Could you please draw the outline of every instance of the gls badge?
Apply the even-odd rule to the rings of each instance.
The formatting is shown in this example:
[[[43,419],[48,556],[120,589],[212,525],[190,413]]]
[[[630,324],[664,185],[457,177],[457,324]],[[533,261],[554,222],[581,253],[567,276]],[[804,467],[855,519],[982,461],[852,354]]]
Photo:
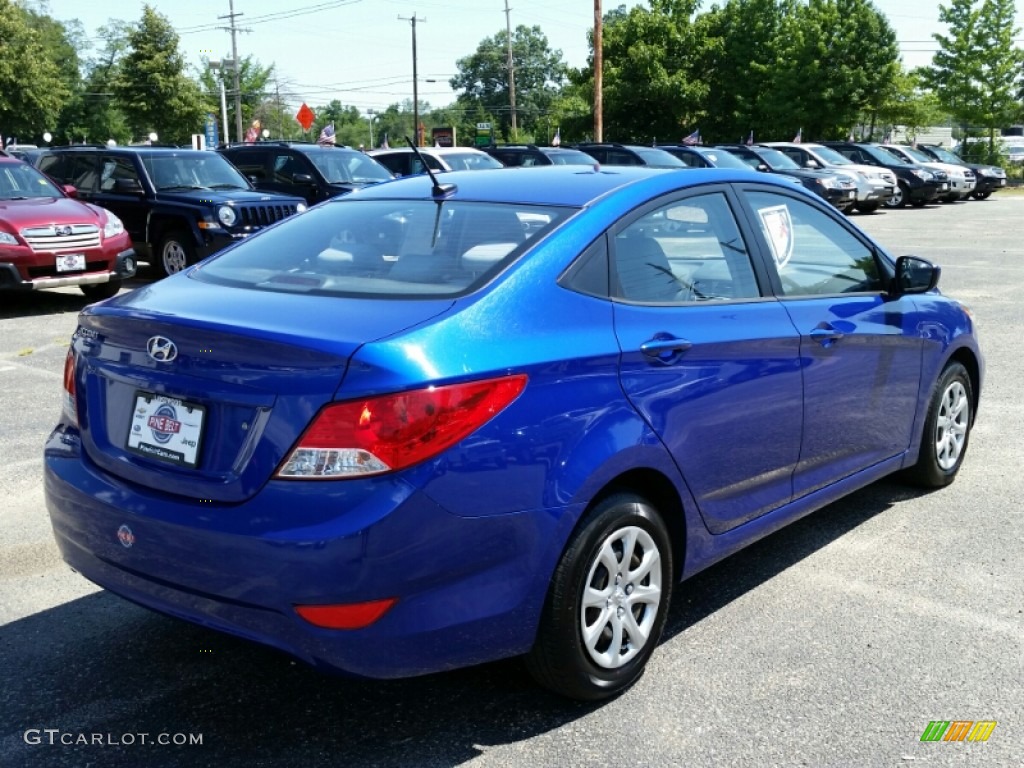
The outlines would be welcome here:
[[[172,361],[176,358],[178,353],[176,345],[168,338],[161,336],[153,336],[147,342],[146,348],[149,356],[154,360],[158,362],[168,362]]]

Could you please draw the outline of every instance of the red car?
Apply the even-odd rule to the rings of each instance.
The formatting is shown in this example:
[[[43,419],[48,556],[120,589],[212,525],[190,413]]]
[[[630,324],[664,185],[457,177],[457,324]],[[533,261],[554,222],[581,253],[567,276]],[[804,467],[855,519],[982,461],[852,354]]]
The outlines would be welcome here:
[[[136,260],[130,239],[120,219],[106,209],[76,200],[74,187],[59,187],[46,176],[31,166],[0,150],[0,290],[30,290],[78,285],[87,298],[98,300],[111,297],[119,291],[122,280],[135,274]]]

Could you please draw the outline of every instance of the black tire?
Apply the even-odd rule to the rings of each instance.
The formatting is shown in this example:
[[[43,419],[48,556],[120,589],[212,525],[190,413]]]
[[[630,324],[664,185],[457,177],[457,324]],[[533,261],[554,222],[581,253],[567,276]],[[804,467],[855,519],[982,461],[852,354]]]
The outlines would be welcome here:
[[[928,201],[926,200],[916,200],[911,203],[912,207],[919,208],[924,207]]]
[[[78,286],[82,293],[91,301],[98,301],[113,297],[119,292],[122,286],[122,280],[114,278],[105,283]]]
[[[984,200],[988,198],[992,194],[991,190],[984,190],[986,191],[975,192],[971,195],[977,200]]]
[[[885,202],[886,207],[891,208],[902,208],[906,206],[909,196],[909,189],[905,182],[899,181],[892,197]]]
[[[957,362],[951,362],[945,368],[933,387],[923,431],[918,462],[906,471],[906,479],[917,485],[928,488],[941,488],[953,482],[961,466],[968,447],[970,432],[973,425],[973,392],[971,379],[965,367]]]
[[[601,700],[617,695],[636,682],[659,641],[667,616],[673,584],[672,544],[664,521],[648,502],[632,493],[618,493],[604,499],[587,513],[577,528],[554,572],[541,617],[536,643],[525,659],[527,667],[539,684],[561,695],[579,700]],[[605,603],[584,608],[584,596],[589,586],[594,598]],[[608,556],[617,559],[621,570],[614,575],[607,569]],[[631,540],[629,566],[622,567],[627,548],[621,538]],[[592,630],[589,642],[583,634],[588,621]],[[618,631],[618,647],[611,641]]]
[[[188,266],[195,262],[195,251],[189,235],[179,230],[173,230],[163,234],[155,254],[156,266],[162,275],[168,276],[184,270]]]
[[[860,212],[866,214],[874,213],[879,208],[880,204],[877,202],[871,202],[867,203],[858,203],[855,208]]]

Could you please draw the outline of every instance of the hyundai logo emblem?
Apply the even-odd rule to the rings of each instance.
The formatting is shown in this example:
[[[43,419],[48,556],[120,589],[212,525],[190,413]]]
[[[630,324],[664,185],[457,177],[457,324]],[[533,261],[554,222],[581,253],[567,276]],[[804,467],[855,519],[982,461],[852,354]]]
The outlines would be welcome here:
[[[135,537],[128,525],[122,524],[117,531],[117,538],[124,548],[131,548],[135,541]]]
[[[158,362],[169,362],[174,360],[177,356],[178,351],[176,345],[168,338],[161,336],[153,336],[148,340],[146,348],[149,356],[154,360]]]

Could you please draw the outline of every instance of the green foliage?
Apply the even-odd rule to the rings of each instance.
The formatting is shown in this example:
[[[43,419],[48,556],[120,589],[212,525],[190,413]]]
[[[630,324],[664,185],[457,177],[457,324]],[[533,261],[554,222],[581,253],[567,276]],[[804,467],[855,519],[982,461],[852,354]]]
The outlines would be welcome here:
[[[520,25],[514,31],[512,39],[516,100],[517,124],[522,131],[531,132],[541,125],[566,78],[567,69],[560,50],[552,51],[540,27]],[[453,90],[462,91],[457,100],[458,105],[467,112],[480,108],[497,117],[505,140],[519,140],[511,135],[511,113],[508,68],[508,35],[504,30],[492,37],[483,40],[474,53],[457,61],[458,74],[449,81]]]
[[[277,117],[279,111],[276,90],[271,88],[271,82],[274,78],[274,65],[264,67],[252,56],[240,57],[239,70],[239,85],[243,132],[256,118],[275,135],[281,132],[277,129],[283,124]],[[216,114],[221,123],[220,88],[220,77],[224,78],[229,130],[225,138],[222,125],[221,130],[222,138],[235,139],[236,129],[234,87],[234,74],[232,69],[212,69],[209,65],[210,59],[203,56],[199,70],[198,84],[202,93],[204,111]]]
[[[1021,107],[1016,97],[1017,83],[1024,60],[1024,54],[1012,43],[1019,30],[1014,27],[1014,0],[953,0],[949,6],[940,5],[939,20],[947,25],[947,34],[934,34],[939,46],[931,66],[920,70],[923,81],[935,90],[942,107],[970,130],[984,130],[989,138],[989,153],[996,155],[995,129],[1010,123],[1020,115]]]
[[[946,117],[934,92],[924,89],[919,72],[906,72],[902,68],[893,79],[883,101],[876,109],[865,111],[863,121],[873,126],[878,125],[883,133],[892,126],[903,126],[912,134],[927,126],[940,124]]]
[[[41,137],[45,131],[54,129],[61,108],[70,95],[73,82],[70,78],[77,78],[77,72],[63,67],[60,58],[60,47],[66,43],[66,37],[53,25],[7,0],[0,0],[0,106],[0,131],[5,137],[16,136],[23,141]]]
[[[112,90],[120,101],[134,138],[142,138],[155,130],[161,143],[188,143],[192,134],[201,132],[207,109],[198,85],[185,75],[185,59],[178,49],[178,37],[166,18],[145,4],[141,21],[127,35],[128,50],[121,62]]]

